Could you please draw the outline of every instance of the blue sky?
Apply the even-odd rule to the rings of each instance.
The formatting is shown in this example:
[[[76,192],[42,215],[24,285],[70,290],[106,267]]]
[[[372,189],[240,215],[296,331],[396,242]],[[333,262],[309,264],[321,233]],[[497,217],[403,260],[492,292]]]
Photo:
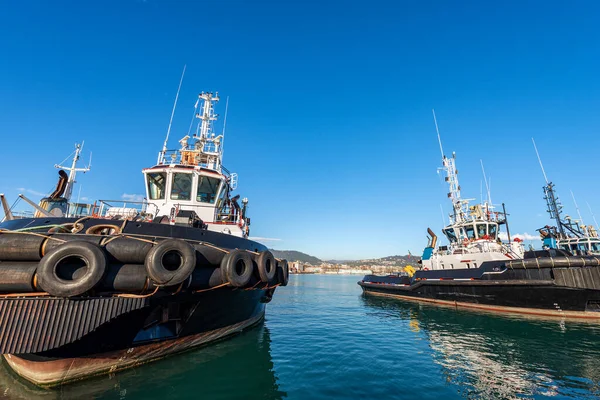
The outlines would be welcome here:
[[[598,6],[596,2],[488,2],[402,1],[395,2],[311,1],[122,1],[93,2],[41,1],[3,2],[0,8],[0,155],[4,166],[0,186],[11,202],[21,190],[35,200],[54,186],[57,175],[53,165],[67,157],[76,141],[85,140],[84,160],[93,151],[93,171],[79,178],[82,197],[106,199],[144,193],[141,169],[152,165],[162,144],[183,64],[187,69],[173,126],[171,148],[187,131],[197,93],[206,89],[230,97],[224,164],[240,175],[239,192],[250,199],[253,236],[281,239],[267,244],[276,248],[301,250],[322,258],[362,258],[421,252],[426,242],[426,227],[441,230],[440,203],[447,214],[451,208],[437,170],[441,162],[431,111],[435,107],[446,154],[456,151],[463,196],[479,198],[482,178],[480,159],[484,161],[495,203],[506,202],[513,233],[530,233],[549,222],[542,196],[543,179],[530,139],[535,138],[550,179],[555,182],[568,214],[576,215],[570,193],[573,189],[585,220],[592,222],[586,201],[600,218],[600,190],[596,184],[599,147],[600,105]],[[224,101],[217,108],[224,112]]]

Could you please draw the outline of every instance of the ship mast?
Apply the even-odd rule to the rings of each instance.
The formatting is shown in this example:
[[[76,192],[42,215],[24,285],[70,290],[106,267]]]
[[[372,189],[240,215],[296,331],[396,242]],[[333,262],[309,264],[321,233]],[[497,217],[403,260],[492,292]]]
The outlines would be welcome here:
[[[76,149],[72,162],[71,167],[68,167],[57,164],[55,164],[55,168],[62,169],[69,172],[69,176],[68,180],[63,197],[68,201],[70,201],[76,176],[76,172],[82,172],[84,173],[89,171],[91,166],[91,156],[90,159],[90,163],[87,167],[83,168],[77,168],[76,165],[80,157],[84,142],[75,145]]]
[[[446,157],[443,152],[442,144],[436,117],[434,109],[432,111],[441,153],[443,166],[441,169],[446,172],[446,177],[445,179],[449,186],[449,191],[448,196],[451,200],[453,205],[453,215],[454,223],[461,223],[467,221],[467,212],[465,208],[466,201],[461,199],[460,188],[461,190],[458,180],[458,173],[455,164],[456,155],[453,151],[451,158]]]
[[[195,134],[194,137],[196,139],[195,150],[199,150],[202,154],[203,162],[209,168],[220,172],[222,165],[222,147],[223,135],[215,136],[213,129],[214,121],[216,121],[218,116],[214,111],[214,104],[219,101],[218,93],[203,92],[199,94],[199,99],[204,101],[201,108],[201,113],[196,114],[196,117],[201,120],[198,129],[199,133]]]

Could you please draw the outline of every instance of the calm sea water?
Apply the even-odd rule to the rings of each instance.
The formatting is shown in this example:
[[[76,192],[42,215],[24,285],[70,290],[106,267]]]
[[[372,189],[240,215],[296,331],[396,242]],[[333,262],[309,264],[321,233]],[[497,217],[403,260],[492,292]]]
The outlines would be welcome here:
[[[381,399],[524,398],[600,398],[600,325],[585,325],[557,320],[543,321],[463,311],[383,298],[363,297],[357,284],[358,276],[293,275],[289,287],[278,289],[272,303],[268,305],[266,321],[263,325],[230,339],[211,346],[111,376],[97,378],[52,391],[39,390],[23,382],[6,371],[0,374],[0,397],[17,398],[179,399],[197,398],[216,399]]]

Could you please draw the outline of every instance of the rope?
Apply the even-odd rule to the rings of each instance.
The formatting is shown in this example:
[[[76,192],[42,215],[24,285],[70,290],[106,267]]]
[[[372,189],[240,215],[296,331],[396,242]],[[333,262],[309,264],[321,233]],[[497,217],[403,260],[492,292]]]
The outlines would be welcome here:
[[[253,286],[249,288],[245,288],[244,290],[252,290],[258,285],[262,282],[259,280],[258,282],[253,285]]]
[[[224,287],[229,285],[229,282],[225,283],[224,283],[211,288],[194,291],[191,293],[199,293],[213,290]]]
[[[32,231],[33,230],[46,229],[50,229],[55,228],[63,226],[59,224],[54,224],[52,225],[47,225],[31,227],[26,228],[22,228],[15,230],[6,230],[2,232],[11,232],[15,233]]]
[[[118,236],[125,237],[123,238],[128,238],[145,242],[153,244],[157,244],[158,242],[141,238],[141,237],[130,236],[122,233],[116,236]]]
[[[201,244],[206,246],[209,247],[216,249],[223,252],[227,254],[230,252],[226,250],[205,242],[198,242],[198,244]]]
[[[277,287],[281,285],[281,283],[278,283],[272,286],[268,286],[264,288],[263,289],[267,290],[276,288]]]
[[[127,294],[119,294],[115,295],[115,297],[128,298],[146,298],[154,295],[155,294],[156,294],[160,287],[158,286],[156,286],[154,291],[150,293],[145,295]]]
[[[7,231],[2,231],[2,233],[20,234],[24,234],[37,236],[62,242],[66,242],[66,240],[61,239],[52,237],[52,236],[42,234],[33,232],[25,232],[15,231],[5,230]]]
[[[35,292],[31,293],[20,293],[4,294],[0,296],[0,298],[4,298],[25,297],[43,297],[48,296],[50,295],[46,292]]]

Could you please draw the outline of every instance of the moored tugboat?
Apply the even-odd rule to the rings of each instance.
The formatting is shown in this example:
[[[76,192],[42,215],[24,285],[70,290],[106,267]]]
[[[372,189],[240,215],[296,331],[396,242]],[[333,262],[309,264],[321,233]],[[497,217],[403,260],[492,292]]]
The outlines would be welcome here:
[[[230,173],[222,166],[223,135],[213,133],[214,105],[219,99],[214,93],[201,93],[198,98],[203,104],[197,116],[200,120],[196,133],[180,140],[181,149],[170,151],[164,146],[154,167],[144,169],[147,200],[112,206],[108,200],[86,207],[69,203],[78,151],[69,177],[62,170],[57,190],[35,206],[35,216],[27,218],[17,217],[5,206],[5,219],[0,225],[0,350],[10,367],[19,375],[40,386],[53,386],[99,374],[110,373],[148,362],[229,336],[261,322],[276,287],[288,285],[289,273],[286,260],[276,260],[265,246],[249,239],[248,200],[231,194],[237,185],[237,175]]]
[[[506,213],[491,213],[490,203],[468,207],[468,201],[461,199],[453,154],[452,158],[443,157],[443,168],[446,172],[453,206],[451,224],[442,230],[451,245],[436,247],[437,238],[431,229],[429,243],[423,253],[420,270],[389,276],[366,275],[359,283],[365,294],[397,297],[459,307],[547,316],[582,318],[600,321],[600,257],[574,257],[570,252],[560,249],[547,248],[540,251],[524,251],[521,241],[511,241],[507,228],[508,243],[503,243],[499,237],[499,226],[506,225]]]
[[[544,196],[550,218],[556,222],[554,226],[547,225],[537,230],[540,234],[544,249],[560,249],[575,255],[592,256],[600,256],[600,238],[596,229],[593,225],[588,225],[584,224],[576,202],[573,193],[571,192],[578,213],[579,219],[574,221],[568,214],[563,217],[562,213],[563,207],[556,192],[555,185],[549,181],[540,158],[535,141],[532,139],[534,147],[546,184],[543,188]]]

